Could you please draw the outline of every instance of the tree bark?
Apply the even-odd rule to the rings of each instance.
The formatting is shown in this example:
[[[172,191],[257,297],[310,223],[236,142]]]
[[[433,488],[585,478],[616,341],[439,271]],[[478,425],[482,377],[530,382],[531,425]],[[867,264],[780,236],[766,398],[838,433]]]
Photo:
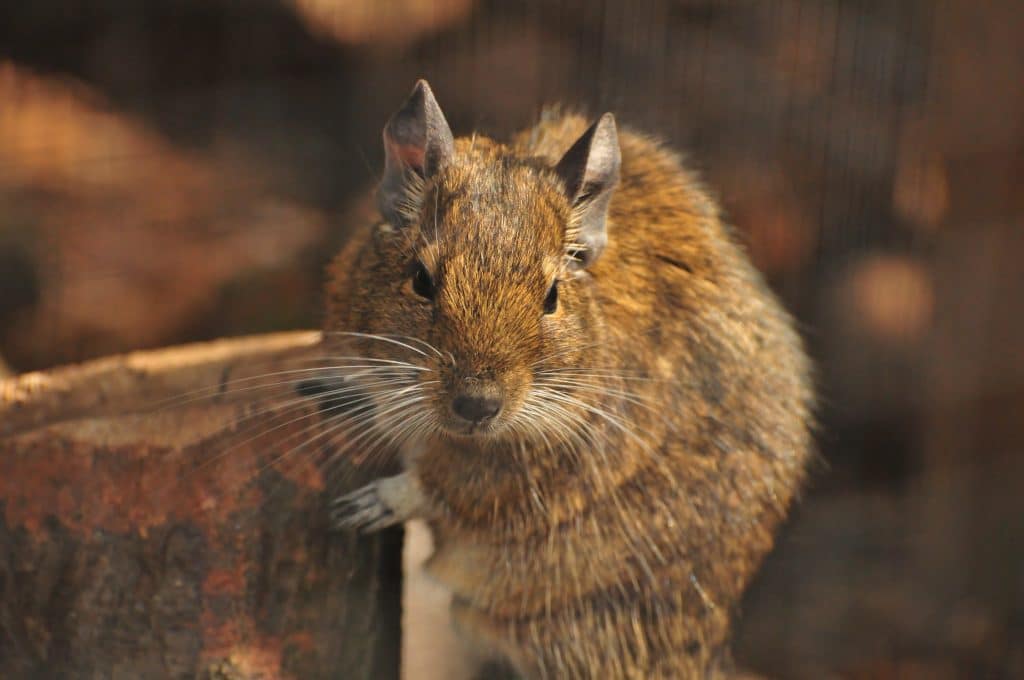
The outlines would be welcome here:
[[[330,468],[344,483],[334,489],[318,457],[340,450],[332,436],[311,442],[327,425],[316,404],[296,397],[291,385],[319,353],[318,333],[291,333],[218,342],[110,358],[68,368],[0,380],[0,667],[4,678],[355,678],[398,678],[401,534],[394,531],[372,539],[334,533],[328,527],[326,498],[365,481],[368,473],[343,459]]]

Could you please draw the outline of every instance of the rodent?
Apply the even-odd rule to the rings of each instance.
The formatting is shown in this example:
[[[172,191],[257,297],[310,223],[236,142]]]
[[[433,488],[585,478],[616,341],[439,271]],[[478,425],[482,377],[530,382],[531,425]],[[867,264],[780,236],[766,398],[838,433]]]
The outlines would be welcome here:
[[[549,109],[537,124],[504,144],[479,134],[455,140],[428,83],[421,81],[383,130],[386,166],[377,196],[382,220],[360,231],[330,266],[325,337],[340,337],[379,364],[397,386],[367,387],[378,429],[402,446],[405,470],[338,499],[337,525],[372,530],[419,516],[428,520],[437,545],[427,570],[453,591],[453,624],[476,647],[507,662],[524,678],[724,678],[730,673],[729,630],[738,603],[802,484],[810,455],[814,400],[810,364],[793,323],[733,239],[715,204],[677,155],[650,137],[617,127],[611,113],[589,126],[581,116]]]

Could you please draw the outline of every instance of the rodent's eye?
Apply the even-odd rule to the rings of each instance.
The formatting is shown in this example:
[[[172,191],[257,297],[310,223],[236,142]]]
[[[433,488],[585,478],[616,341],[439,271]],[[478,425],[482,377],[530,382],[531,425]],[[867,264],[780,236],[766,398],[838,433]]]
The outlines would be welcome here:
[[[421,297],[430,300],[434,299],[436,291],[433,280],[424,265],[420,262],[416,262],[412,277],[412,288],[415,293]]]
[[[558,303],[558,283],[556,279],[552,284],[544,301],[544,314],[551,314],[556,311]]]

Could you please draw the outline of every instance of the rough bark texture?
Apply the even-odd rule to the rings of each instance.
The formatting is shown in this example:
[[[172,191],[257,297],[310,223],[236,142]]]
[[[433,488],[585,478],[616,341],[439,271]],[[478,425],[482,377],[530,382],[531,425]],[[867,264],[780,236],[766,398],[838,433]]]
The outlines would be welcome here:
[[[4,678],[386,678],[397,677],[400,534],[365,540],[328,531],[324,470],[308,452],[277,460],[321,422],[314,405],[295,400],[289,381],[245,378],[290,369],[318,353],[317,333],[295,333],[221,342],[112,358],[46,373],[29,374],[0,381],[0,656]],[[364,481],[351,465],[340,475],[347,485]],[[329,455],[325,437],[315,454]],[[202,388],[188,400],[170,398]]]

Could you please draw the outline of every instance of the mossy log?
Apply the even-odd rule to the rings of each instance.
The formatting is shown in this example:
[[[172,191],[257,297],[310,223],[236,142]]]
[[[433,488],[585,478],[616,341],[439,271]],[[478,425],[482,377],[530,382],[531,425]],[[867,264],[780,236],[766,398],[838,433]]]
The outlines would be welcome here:
[[[114,357],[72,367],[0,379],[0,674],[5,678],[299,678],[385,679],[398,677],[401,533],[393,532],[369,539],[330,531],[325,503],[330,494],[323,467],[307,454],[280,462],[296,437],[309,438],[309,426],[323,427],[316,404],[297,399],[285,379],[272,389],[253,377],[286,370],[318,353],[319,334],[308,332],[254,337]],[[364,482],[367,474],[350,465],[340,477],[346,487]]]

